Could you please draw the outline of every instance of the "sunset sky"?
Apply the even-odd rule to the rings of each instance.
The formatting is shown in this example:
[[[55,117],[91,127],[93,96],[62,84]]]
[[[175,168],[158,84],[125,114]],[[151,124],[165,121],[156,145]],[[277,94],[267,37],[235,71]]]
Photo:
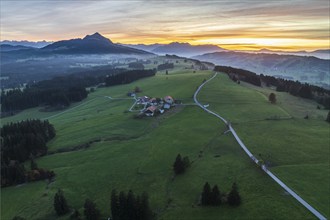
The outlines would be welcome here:
[[[115,42],[126,43],[141,43],[150,44],[154,43],[187,42],[194,44],[215,44],[228,49],[259,49],[264,48],[286,50],[304,50],[329,49],[329,0],[302,0],[250,1],[198,1],[186,0],[174,1],[170,0],[160,1],[114,1],[106,0],[80,1],[76,0],[68,1],[45,1],[39,0],[11,1],[1,0],[1,40],[24,40],[37,41],[41,40],[54,41],[75,38],[81,38],[88,34],[98,32]]]

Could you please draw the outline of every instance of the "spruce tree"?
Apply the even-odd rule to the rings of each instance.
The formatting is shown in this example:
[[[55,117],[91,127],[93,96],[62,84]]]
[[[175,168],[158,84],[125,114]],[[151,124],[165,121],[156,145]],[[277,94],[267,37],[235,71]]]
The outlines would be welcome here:
[[[129,190],[128,194],[127,195],[127,209],[126,211],[128,219],[133,220],[135,219],[136,212],[135,207],[136,209],[135,204],[136,202],[135,197],[132,191],[133,190]]]
[[[122,220],[128,220],[127,211],[126,212],[127,208],[127,198],[125,192],[121,191],[119,194],[118,202],[119,204],[119,219]]]
[[[69,212],[69,208],[67,204],[66,200],[63,194],[62,190],[59,189],[55,195],[54,198],[54,207],[57,214],[58,215],[60,216],[65,214]]]
[[[96,204],[92,201],[90,199],[86,199],[85,201],[84,208],[84,214],[87,220],[96,220],[100,219],[100,211],[96,208]]]
[[[221,195],[217,185],[215,185],[212,190],[211,196],[212,204],[213,205],[215,205],[216,206],[221,204]]]
[[[234,206],[239,206],[241,202],[241,199],[239,194],[238,191],[236,183],[235,182],[232,186],[232,188],[229,194],[228,193],[227,201],[229,205]]]
[[[149,204],[149,198],[147,193],[145,192],[144,192],[141,197],[141,219],[146,220],[151,220],[152,218],[152,214]]]
[[[119,217],[120,209],[119,205],[118,196],[116,190],[112,190],[111,197],[111,209],[112,219],[115,220],[120,220]]]
[[[211,190],[210,186],[208,182],[206,182],[203,188],[202,196],[201,197],[201,201],[202,205],[208,205],[210,204],[211,196]]]
[[[183,162],[180,154],[178,154],[174,163],[173,167],[176,174],[180,174],[184,172],[185,170],[184,164]]]

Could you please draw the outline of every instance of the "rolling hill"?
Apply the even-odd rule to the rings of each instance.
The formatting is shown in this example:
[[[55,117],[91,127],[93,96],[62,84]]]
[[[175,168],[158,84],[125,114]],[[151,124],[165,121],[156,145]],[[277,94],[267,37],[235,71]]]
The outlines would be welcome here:
[[[180,59],[171,59],[176,67],[166,75],[160,71],[155,77],[142,79],[126,85],[98,88],[83,101],[75,104],[66,110],[53,112],[40,112],[38,108],[28,109],[16,115],[2,119],[3,124],[30,118],[46,119],[55,126],[57,136],[48,144],[49,154],[35,159],[38,166],[52,170],[56,173],[56,180],[50,183],[39,181],[17,186],[3,188],[1,192],[2,206],[1,219],[12,219],[15,215],[30,219],[68,219],[70,214],[60,217],[56,215],[53,205],[54,196],[58,188],[62,189],[70,207],[79,211],[83,216],[85,199],[90,197],[101,211],[102,219],[106,219],[111,215],[110,206],[110,194],[113,189],[126,191],[131,189],[137,194],[148,191],[151,207],[159,220],[172,219],[273,219],[314,219],[313,215],[309,212],[259,169],[242,150],[224,124],[194,105],[192,97],[197,87],[206,79],[213,75],[212,71],[191,69],[192,61]],[[206,85],[197,97],[204,104],[209,104],[209,109],[222,115],[231,122],[244,142],[253,154],[267,163],[271,171],[328,218],[329,214],[329,147],[329,124],[324,120],[329,110],[317,109],[317,103],[289,95],[284,92],[276,92],[278,104],[270,104],[267,98],[269,93],[275,91],[268,87],[256,87],[246,83],[234,83],[226,74],[219,74],[216,78]],[[134,113],[127,111],[136,101],[127,97],[127,92],[138,86],[143,90],[138,96],[162,97],[170,95],[187,105],[175,106],[171,112],[155,117],[137,119],[133,117]],[[213,185],[217,184],[222,193],[228,193],[232,183],[236,181],[243,203],[235,208],[223,203],[219,207],[206,207],[198,205],[202,188],[206,181]],[[191,165],[183,175],[173,176],[173,163],[178,153],[190,157]],[[166,58],[158,58],[152,60],[162,63]],[[74,148],[89,143],[87,148]],[[308,120],[304,119],[307,111],[310,116]],[[155,68],[152,61],[147,68]]]
[[[205,61],[212,62],[218,65],[230,66],[249,70],[261,74],[277,76],[283,78],[296,80],[324,86],[329,86],[330,76],[330,60],[325,60],[310,56],[309,57],[290,55],[283,55],[263,53],[254,53],[232,52],[217,52],[196,56],[194,58]]]

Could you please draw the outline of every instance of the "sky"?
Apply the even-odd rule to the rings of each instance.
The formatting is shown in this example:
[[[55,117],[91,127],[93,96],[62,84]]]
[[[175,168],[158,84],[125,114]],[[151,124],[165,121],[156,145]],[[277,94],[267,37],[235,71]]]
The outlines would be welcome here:
[[[68,0],[64,1],[56,0],[0,0],[1,40],[55,41],[76,38],[81,38],[88,34],[98,32],[114,42],[132,44],[142,43],[146,44],[178,42],[187,42],[194,45],[201,44],[214,44],[227,49],[248,50],[255,50],[263,48],[278,50],[304,50],[329,49],[330,45],[330,14],[329,0],[251,0],[231,1],[211,0],[201,1],[185,0],[141,1],[99,0]]]

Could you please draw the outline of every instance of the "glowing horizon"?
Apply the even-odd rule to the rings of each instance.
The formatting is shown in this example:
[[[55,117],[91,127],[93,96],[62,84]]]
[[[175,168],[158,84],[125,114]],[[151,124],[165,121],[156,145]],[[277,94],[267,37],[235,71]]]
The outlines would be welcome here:
[[[310,51],[320,49],[329,49],[330,45],[329,37],[329,1],[325,0],[313,1],[304,0],[292,1],[244,2],[214,1],[192,2],[183,0],[179,1],[96,1],[45,1],[1,1],[1,40],[57,41],[83,37],[88,34],[98,32],[116,43],[131,44],[146,44],[178,42],[186,42],[193,45],[214,44],[226,49],[237,50],[255,50],[264,49],[293,51],[300,50]]]

